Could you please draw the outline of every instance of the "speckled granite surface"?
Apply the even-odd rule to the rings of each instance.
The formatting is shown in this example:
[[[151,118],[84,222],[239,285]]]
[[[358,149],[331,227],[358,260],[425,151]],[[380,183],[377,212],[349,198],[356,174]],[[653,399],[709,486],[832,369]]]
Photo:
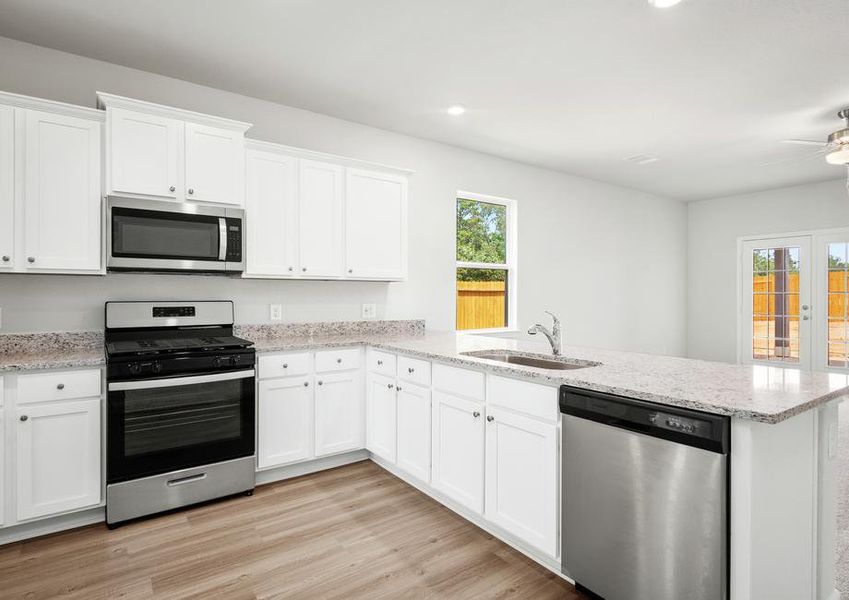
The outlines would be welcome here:
[[[105,364],[103,345],[103,333],[95,331],[87,332],[62,332],[15,334],[0,335],[0,372],[9,371],[65,368],[99,366]]]
[[[331,336],[360,335],[418,335],[425,332],[425,320],[370,320],[368,321],[345,321],[248,325],[235,325],[233,334],[247,339],[254,340],[273,338],[293,337],[304,338],[314,336],[326,337]]]

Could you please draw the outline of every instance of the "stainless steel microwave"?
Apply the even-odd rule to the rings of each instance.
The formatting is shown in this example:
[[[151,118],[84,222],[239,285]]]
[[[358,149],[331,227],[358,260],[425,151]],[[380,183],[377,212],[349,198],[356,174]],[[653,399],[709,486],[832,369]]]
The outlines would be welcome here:
[[[107,197],[107,271],[156,271],[241,273],[244,269],[245,240],[244,235],[244,213],[242,209],[217,207],[187,203]]]

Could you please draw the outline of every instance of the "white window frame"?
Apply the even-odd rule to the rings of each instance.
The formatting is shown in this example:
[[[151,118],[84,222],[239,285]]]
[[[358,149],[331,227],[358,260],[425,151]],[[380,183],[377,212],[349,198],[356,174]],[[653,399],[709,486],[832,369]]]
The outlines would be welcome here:
[[[744,290],[742,278],[743,268],[743,248],[746,243],[767,239],[810,236],[811,272],[811,308],[810,356],[809,369],[844,374],[849,373],[849,367],[836,367],[828,365],[827,349],[828,329],[828,293],[827,289],[828,253],[828,244],[832,242],[849,242],[849,227],[823,229],[795,231],[766,235],[745,236],[738,238],[737,293],[738,312],[737,343],[738,362],[743,363],[744,353],[750,350],[751,339],[744,339],[742,326],[746,311],[743,303],[752,299],[744,299]],[[772,362],[770,366],[793,368],[793,366]]]
[[[511,332],[518,331],[517,317],[518,313],[517,306],[518,265],[517,256],[517,202],[512,199],[459,190],[455,193],[454,206],[454,221],[456,225],[457,207],[457,201],[462,199],[505,206],[506,210],[506,263],[484,263],[457,261],[456,256],[457,233],[456,226],[454,232],[455,250],[454,254],[455,258],[453,301],[454,310],[453,314],[455,331],[465,334]],[[502,269],[507,270],[507,327],[456,330],[457,312],[457,296],[456,271],[460,268]]]

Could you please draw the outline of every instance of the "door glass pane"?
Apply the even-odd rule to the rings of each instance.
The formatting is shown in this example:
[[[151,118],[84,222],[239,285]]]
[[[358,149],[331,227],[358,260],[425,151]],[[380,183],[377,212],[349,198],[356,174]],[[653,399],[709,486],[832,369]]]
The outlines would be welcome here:
[[[828,243],[828,287],[827,291],[828,313],[828,332],[827,336],[828,352],[828,366],[839,367],[849,367],[847,356],[847,328],[849,324],[849,288],[846,284],[849,280],[849,249],[846,243]]]
[[[457,268],[457,321],[456,326],[457,330],[496,328],[506,327],[507,323],[508,304],[507,271],[503,269]]]
[[[112,216],[112,255],[122,257],[157,258],[168,258],[192,260],[217,260],[219,255],[219,219],[212,217],[114,208]]]
[[[800,312],[799,279],[800,247],[779,247],[773,248],[755,249],[752,254],[752,311],[753,317],[752,340],[752,359],[791,363],[799,363],[799,320]]]
[[[240,400],[242,396],[242,380],[227,381],[161,388],[126,391],[125,396],[124,427],[124,456],[130,457],[231,440],[240,438],[242,430]]]

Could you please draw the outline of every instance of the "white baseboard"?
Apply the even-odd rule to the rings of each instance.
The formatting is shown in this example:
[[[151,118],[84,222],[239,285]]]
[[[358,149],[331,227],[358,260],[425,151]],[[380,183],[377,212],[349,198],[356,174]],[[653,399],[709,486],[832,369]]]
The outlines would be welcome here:
[[[358,450],[350,452],[325,457],[256,472],[256,484],[261,485],[305,475],[370,459],[370,453],[366,450]]]
[[[0,530],[0,545],[32,538],[89,525],[105,521],[105,508],[102,506],[73,513],[51,517],[36,521],[15,525]]]

